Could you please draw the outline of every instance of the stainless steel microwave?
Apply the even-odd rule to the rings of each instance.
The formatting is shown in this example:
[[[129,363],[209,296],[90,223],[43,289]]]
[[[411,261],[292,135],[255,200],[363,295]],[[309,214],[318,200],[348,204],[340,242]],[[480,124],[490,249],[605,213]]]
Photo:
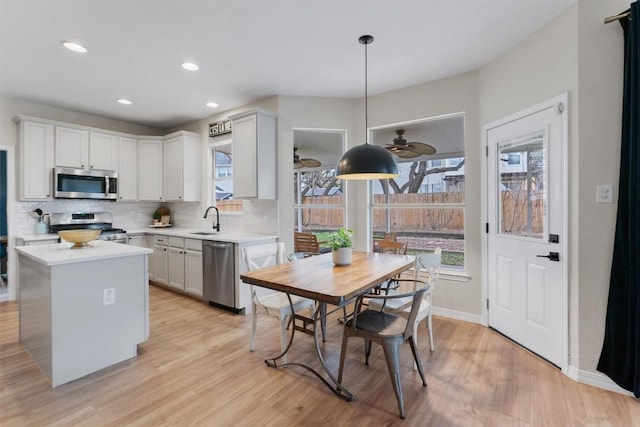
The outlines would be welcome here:
[[[94,170],[88,170],[76,168],[57,168],[53,168],[54,198],[77,199],[93,199],[116,200],[118,196],[118,177],[116,171]]]

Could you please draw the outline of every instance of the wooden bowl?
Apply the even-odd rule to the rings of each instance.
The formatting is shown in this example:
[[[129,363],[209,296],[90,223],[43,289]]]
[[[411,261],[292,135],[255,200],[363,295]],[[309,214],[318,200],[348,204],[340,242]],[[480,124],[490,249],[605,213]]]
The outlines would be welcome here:
[[[84,229],[80,230],[71,230],[59,231],[58,234],[62,239],[68,242],[75,243],[70,249],[76,249],[80,248],[87,247],[89,242],[95,240],[100,234],[102,230],[98,229]]]

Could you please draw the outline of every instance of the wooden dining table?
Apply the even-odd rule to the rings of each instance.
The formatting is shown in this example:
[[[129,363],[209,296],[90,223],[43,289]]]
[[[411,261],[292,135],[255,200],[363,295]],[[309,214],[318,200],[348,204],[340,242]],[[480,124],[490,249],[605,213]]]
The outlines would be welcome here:
[[[314,256],[243,273],[239,276],[243,282],[254,285],[287,293],[292,309],[291,294],[311,299],[320,303],[312,318],[315,349],[326,376],[305,364],[293,362],[283,364],[277,363],[289,350],[292,345],[296,328],[292,328],[288,344],[284,352],[273,358],[265,360],[266,365],[275,368],[298,366],[307,369],[327,385],[335,394],[349,401],[355,397],[337,381],[335,376],[326,365],[319,343],[317,323],[326,315],[326,310],[319,308],[330,304],[342,308],[359,296],[369,292],[379,284],[396,276],[414,266],[415,260],[414,256],[375,253],[354,251],[351,264],[346,266],[334,266],[331,253]]]

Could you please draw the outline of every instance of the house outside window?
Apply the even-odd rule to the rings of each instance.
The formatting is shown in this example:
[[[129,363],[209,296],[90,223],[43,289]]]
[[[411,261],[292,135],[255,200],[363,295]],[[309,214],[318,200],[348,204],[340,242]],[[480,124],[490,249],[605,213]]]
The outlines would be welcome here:
[[[211,158],[211,173],[209,183],[210,194],[209,198],[211,202],[215,202],[215,204],[221,212],[242,212],[242,200],[233,200],[233,167],[232,158],[231,139],[229,138],[219,142],[212,144],[210,148]]]
[[[323,242],[327,240],[328,235],[345,226],[345,201],[343,185],[343,181],[336,178],[336,168],[329,168],[303,171],[299,170],[294,171],[294,231],[303,232],[311,232],[317,235],[318,241]]]
[[[448,268],[462,270],[464,266],[465,233],[464,228],[464,157],[457,156],[447,159],[413,161],[406,159],[398,162],[400,176],[395,179],[372,181],[370,186],[371,196],[371,218],[373,239],[380,238],[387,232],[395,232],[399,241],[408,242],[408,254],[431,252],[439,246],[442,250],[442,265]]]

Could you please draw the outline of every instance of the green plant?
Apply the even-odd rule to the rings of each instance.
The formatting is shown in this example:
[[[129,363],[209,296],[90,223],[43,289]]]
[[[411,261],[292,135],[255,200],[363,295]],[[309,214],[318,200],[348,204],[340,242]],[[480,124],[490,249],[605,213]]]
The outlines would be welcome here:
[[[345,248],[352,247],[352,238],[353,234],[352,230],[345,229],[341,227],[338,231],[332,234],[328,238],[328,243],[334,251],[340,248]]]

